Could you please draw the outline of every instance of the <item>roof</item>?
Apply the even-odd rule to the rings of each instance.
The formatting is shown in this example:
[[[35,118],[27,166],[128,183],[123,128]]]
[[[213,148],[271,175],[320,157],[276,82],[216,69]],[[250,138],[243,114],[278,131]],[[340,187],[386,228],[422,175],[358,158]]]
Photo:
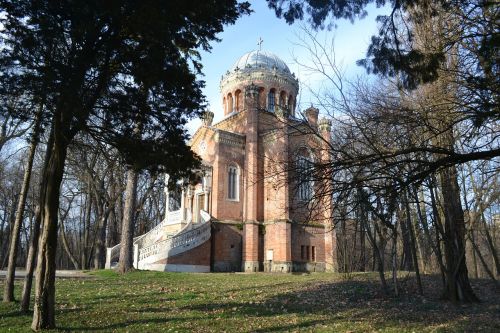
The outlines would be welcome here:
[[[279,71],[291,74],[290,70],[284,61],[276,55],[268,51],[254,50],[243,55],[237,60],[231,68],[229,72],[233,72],[237,70],[259,68],[265,68],[271,70],[275,69]]]

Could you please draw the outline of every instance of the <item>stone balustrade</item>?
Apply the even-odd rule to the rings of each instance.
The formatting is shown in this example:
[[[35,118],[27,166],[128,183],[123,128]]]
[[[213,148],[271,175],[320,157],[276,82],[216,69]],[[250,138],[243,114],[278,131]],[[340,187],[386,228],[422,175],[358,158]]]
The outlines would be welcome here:
[[[210,216],[202,211],[202,215],[203,223],[190,224],[181,232],[169,238],[146,247],[139,249],[139,268],[141,268],[141,264],[144,264],[144,260],[155,256],[154,260],[159,260],[155,255],[159,255],[162,258],[178,254],[202,244],[210,238],[211,231],[210,226]]]
[[[179,210],[168,212],[167,224],[172,224],[181,223],[183,218],[182,209],[179,209]]]
[[[140,236],[134,238],[134,255],[134,266],[141,269],[141,260],[160,254],[162,256],[174,255],[195,247],[201,244],[210,238],[210,215],[202,210],[200,213],[204,223],[198,224],[193,224],[191,214],[187,213],[188,225],[175,235],[170,235],[166,233],[164,227],[167,225],[179,223],[183,222],[183,214],[181,209],[176,211],[169,212],[166,219],[148,232]],[[107,249],[106,262],[106,269],[112,268],[112,265],[118,261],[121,246],[118,244],[113,247]],[[162,236],[168,237],[166,239],[158,241]]]

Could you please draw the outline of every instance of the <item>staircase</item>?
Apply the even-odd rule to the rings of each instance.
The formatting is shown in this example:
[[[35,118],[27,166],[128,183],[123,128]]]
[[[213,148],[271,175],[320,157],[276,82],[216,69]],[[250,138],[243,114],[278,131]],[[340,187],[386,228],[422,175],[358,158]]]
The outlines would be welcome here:
[[[202,260],[194,260],[196,255],[189,255],[191,251],[204,244],[210,239],[211,233],[211,218],[209,214],[204,211],[200,211],[201,218],[201,222],[193,224],[191,214],[188,214],[187,224],[176,232],[167,232],[168,227],[181,222],[179,217],[183,215],[179,212],[171,212],[166,219],[148,232],[133,239],[134,260],[134,267],[138,269],[148,270],[169,271],[187,271],[202,272],[209,271],[209,262],[207,263]],[[106,268],[114,268],[118,263],[120,248],[120,243],[115,246],[107,249],[106,264]]]

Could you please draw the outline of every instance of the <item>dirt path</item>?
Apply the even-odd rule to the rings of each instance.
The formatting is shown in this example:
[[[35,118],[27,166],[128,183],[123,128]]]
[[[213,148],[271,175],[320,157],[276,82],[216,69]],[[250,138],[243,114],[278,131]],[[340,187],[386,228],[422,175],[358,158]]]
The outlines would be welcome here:
[[[83,271],[79,270],[57,270],[56,273],[56,278],[72,278],[84,279],[86,278],[93,279],[96,277],[95,276],[88,274]],[[15,275],[15,279],[20,279],[24,278],[26,274],[26,270],[16,270]],[[0,279],[4,279],[6,275],[6,271],[4,270],[0,270]]]

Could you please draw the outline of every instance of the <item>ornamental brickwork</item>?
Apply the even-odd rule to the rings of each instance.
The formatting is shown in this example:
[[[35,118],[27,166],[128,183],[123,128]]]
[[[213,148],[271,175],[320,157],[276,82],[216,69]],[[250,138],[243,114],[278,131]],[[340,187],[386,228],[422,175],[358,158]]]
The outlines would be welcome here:
[[[305,111],[305,121],[296,117],[296,100],[299,88],[298,81],[283,61],[273,54],[263,51],[254,51],[243,55],[221,79],[221,99],[224,118],[213,124],[213,113],[207,112],[203,118],[203,125],[195,132],[190,146],[203,160],[204,171],[199,184],[193,186],[193,192],[183,191],[183,209],[196,217],[198,208],[205,207],[213,218],[210,246],[210,263],[212,271],[231,271],[240,270],[250,272],[265,271],[280,272],[336,270],[336,240],[330,221],[333,204],[328,198],[313,206],[307,202],[310,195],[321,188],[328,188],[331,184],[310,183],[307,188],[300,187],[292,166],[298,158],[326,161],[330,158],[323,148],[329,142],[331,127],[327,121],[318,119],[319,110],[312,107]]]

